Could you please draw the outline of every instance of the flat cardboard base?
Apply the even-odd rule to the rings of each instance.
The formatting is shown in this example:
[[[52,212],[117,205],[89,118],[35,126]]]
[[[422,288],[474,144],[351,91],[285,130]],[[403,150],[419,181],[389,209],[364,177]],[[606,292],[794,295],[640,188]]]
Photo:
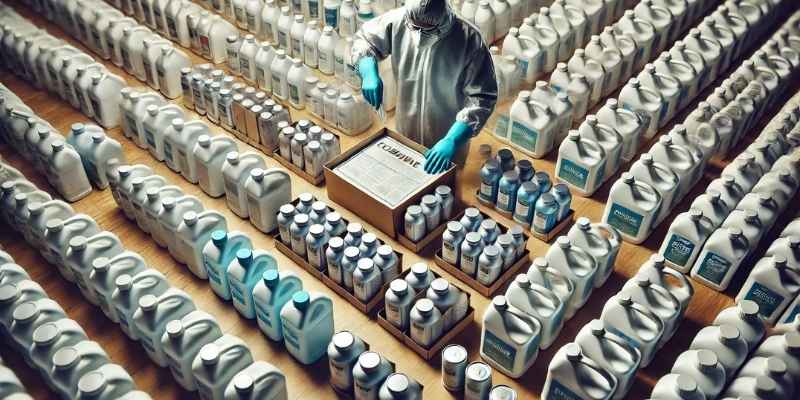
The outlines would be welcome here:
[[[487,298],[491,298],[502,289],[524,268],[530,265],[530,252],[526,249],[517,261],[516,261],[498,277],[492,285],[488,286],[484,285],[476,279],[465,273],[456,266],[449,263],[441,257],[441,250],[437,250],[434,260],[437,266],[443,269]]]
[[[315,186],[321,186],[325,181],[325,177],[323,173],[318,176],[313,176],[309,174],[303,169],[301,169],[296,166],[290,161],[282,157],[279,153],[275,153],[273,157],[278,162],[287,169]]]

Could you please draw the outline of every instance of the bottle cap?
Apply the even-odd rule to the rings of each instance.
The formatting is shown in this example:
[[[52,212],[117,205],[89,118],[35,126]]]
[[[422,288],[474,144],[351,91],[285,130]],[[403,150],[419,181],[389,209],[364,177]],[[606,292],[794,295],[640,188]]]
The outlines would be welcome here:
[[[240,265],[246,267],[250,265],[253,259],[253,254],[251,249],[244,248],[237,250],[236,257]]]
[[[220,356],[220,350],[217,345],[213,343],[209,343],[202,347],[200,351],[200,358],[203,365],[207,366],[211,366],[217,364],[219,360]]]
[[[295,307],[299,310],[304,311],[308,306],[310,302],[310,298],[308,292],[304,291],[298,291],[293,295],[292,300]]]
[[[157,297],[151,294],[148,294],[139,299],[139,306],[142,310],[147,312],[155,310],[157,306]]]
[[[173,339],[180,337],[184,333],[184,328],[182,323],[180,319],[176,319],[168,322],[166,326],[166,331],[169,337]]]
[[[497,295],[499,296],[495,296],[492,300],[492,303],[495,308],[501,311],[505,311],[508,307],[507,298],[503,295]]]
[[[96,273],[103,273],[107,272],[110,266],[110,259],[106,257],[99,257],[92,261],[92,267]]]
[[[580,361],[582,358],[582,354],[581,347],[576,343],[570,343],[565,346],[566,357],[569,361],[574,362]]]
[[[212,243],[218,248],[222,248],[225,244],[227,240],[227,232],[223,230],[216,230],[212,232],[211,237]]]
[[[61,330],[55,322],[49,322],[42,325],[35,329],[33,333],[32,338],[34,343],[40,346],[48,346],[53,343],[61,334]]]
[[[422,298],[416,302],[414,306],[420,313],[424,314],[428,314],[432,312],[434,307],[433,303],[430,299],[426,298]]]
[[[407,392],[410,383],[408,378],[405,374],[399,373],[394,373],[388,377],[385,384],[389,391],[394,394],[401,394]]]
[[[355,342],[354,336],[351,332],[347,331],[340,331],[332,336],[332,341],[335,347],[341,352],[342,352],[350,348]]]
[[[373,371],[380,365],[381,359],[380,355],[378,353],[371,351],[366,351],[359,356],[358,362],[361,367],[365,372],[369,372]]]
[[[402,279],[394,279],[390,284],[390,289],[394,292],[400,295],[403,295],[408,292],[408,285],[406,281]]]

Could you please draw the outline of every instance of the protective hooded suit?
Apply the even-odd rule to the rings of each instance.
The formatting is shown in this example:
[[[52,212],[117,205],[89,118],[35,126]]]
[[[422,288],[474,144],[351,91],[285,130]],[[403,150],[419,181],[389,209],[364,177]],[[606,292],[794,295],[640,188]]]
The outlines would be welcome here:
[[[398,130],[407,137],[429,148],[434,146],[460,122],[467,138],[478,133],[494,109],[497,98],[497,83],[490,54],[475,26],[456,17],[445,0],[407,0],[404,8],[395,9],[365,23],[355,37],[352,56],[355,65],[361,67],[363,58],[382,60],[391,55],[392,68],[397,80],[397,92],[396,121]],[[459,153],[465,153],[467,146],[460,146]]]

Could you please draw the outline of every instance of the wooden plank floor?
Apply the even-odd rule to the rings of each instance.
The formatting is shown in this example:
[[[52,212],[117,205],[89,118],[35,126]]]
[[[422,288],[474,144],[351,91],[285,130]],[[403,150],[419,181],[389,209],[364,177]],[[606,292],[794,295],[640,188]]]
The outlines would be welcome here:
[[[326,360],[311,366],[301,365],[289,356],[281,344],[272,343],[261,334],[254,321],[242,319],[229,303],[220,300],[211,291],[206,281],[197,279],[184,267],[175,262],[132,222],[125,218],[107,191],[96,191],[73,205],[76,211],[91,215],[101,227],[116,234],[127,248],[142,255],[150,266],[164,273],[172,284],[190,294],[199,308],[215,316],[225,332],[237,335],[247,342],[256,360],[265,360],[278,366],[287,376],[290,399],[331,399],[336,397],[327,384],[328,376]],[[314,278],[275,250],[273,241],[227,209],[223,200],[210,198],[125,138],[118,128],[107,133],[123,145],[129,163],[143,163],[188,193],[199,197],[207,209],[215,209],[227,217],[230,230],[240,230],[251,237],[255,247],[273,252],[281,268],[294,271],[301,277],[307,289],[325,293],[333,299],[336,330],[349,329],[369,343],[371,347],[397,364],[397,369],[420,381],[425,387],[425,399],[445,399],[451,397],[441,386],[438,360],[426,362]],[[130,340],[95,307],[85,301],[76,287],[65,280],[14,232],[4,225],[0,230],[0,243],[67,312],[70,317],[82,325],[92,340],[98,341],[115,362],[125,367],[133,376],[139,388],[148,392],[156,399],[176,399],[190,397],[174,381],[167,369],[160,368],[150,361],[137,343]],[[541,352],[532,368],[521,378],[514,380],[496,372],[492,382],[511,386],[525,399],[538,399],[550,360],[559,348],[572,340],[579,329],[588,321],[598,317],[603,305],[659,246],[669,225],[664,222],[643,245],[624,244],[611,278],[606,285],[594,292],[589,303],[567,322],[557,341],[546,351]],[[698,330],[709,324],[719,310],[729,305],[746,277],[741,270],[728,291],[720,294],[699,284],[684,321],[672,340],[667,343],[650,366],[640,371],[628,399],[646,399],[656,379],[668,372],[677,355],[686,348]],[[0,81],[14,91],[36,112],[66,135],[72,122],[86,122],[87,118],[54,95],[37,89],[6,71],[1,71]],[[478,151],[478,144],[490,144],[494,151],[501,146],[487,130],[473,141],[468,163],[458,176],[458,193],[466,203],[477,205],[472,195],[478,187],[478,171],[482,163]],[[53,398],[39,377],[5,346],[0,346],[0,354],[19,376],[35,398]],[[469,350],[471,361],[479,360],[480,319],[490,300],[473,291],[472,296],[477,318],[470,327],[454,340]],[[575,214],[599,221],[612,184],[608,183],[591,198],[573,198]],[[4,143],[0,148],[0,154],[41,188],[55,195],[42,176]],[[415,262],[423,261],[452,281],[457,281],[434,265],[430,256],[416,256],[367,224],[367,228],[405,254],[405,267]],[[689,204],[719,172],[719,165],[711,167],[703,179],[675,210],[668,220],[687,209]],[[10,3],[22,14],[50,32],[74,44],[78,43],[19,3]],[[325,189],[312,186],[298,177],[292,175],[293,195],[311,191],[318,199],[327,200]],[[533,161],[535,168],[553,174],[556,156],[554,152],[545,159]],[[549,245],[532,238],[527,247],[534,257],[544,255]],[[126,78],[131,86],[144,85],[108,62],[104,62],[111,71]],[[365,134],[358,137],[343,137],[343,148],[348,148],[363,138]],[[358,216],[332,203],[347,219],[358,221]],[[265,157],[268,166],[280,166],[275,160]],[[292,110],[294,118],[304,117],[305,113]],[[211,125],[216,134],[226,134],[221,128]],[[789,103],[797,104],[800,96],[795,96]],[[759,132],[750,132],[746,142]],[[204,62],[193,56],[194,63]],[[676,120],[683,121],[684,111]],[[765,121],[778,110],[772,110]],[[798,86],[795,81],[790,93]],[[496,213],[483,209],[498,218]]]

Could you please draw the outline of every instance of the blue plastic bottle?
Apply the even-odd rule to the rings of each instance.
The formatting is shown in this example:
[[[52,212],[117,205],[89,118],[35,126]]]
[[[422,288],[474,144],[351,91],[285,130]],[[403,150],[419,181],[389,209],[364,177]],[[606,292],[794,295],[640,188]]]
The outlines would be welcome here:
[[[312,364],[326,354],[328,344],[331,340],[334,332],[333,311],[332,301],[325,295],[313,292],[299,291],[293,294],[292,300],[281,309],[280,315],[283,331],[285,347],[292,356],[304,365]]]
[[[290,301],[294,293],[301,291],[303,287],[302,281],[293,273],[289,271],[280,271],[271,269],[265,271],[262,275],[261,281],[257,283],[253,291],[253,298],[258,326],[265,335],[272,340],[279,341],[283,340],[282,326],[280,316],[281,309]]]
[[[211,239],[205,246],[203,250],[203,262],[208,273],[209,281],[213,291],[222,299],[227,300],[231,298],[227,275],[228,267],[235,258],[238,251],[243,248],[252,249],[252,244],[249,238],[240,232],[227,232],[223,230],[217,230],[212,232]]]
[[[536,202],[540,195],[539,187],[534,181],[528,181],[521,184],[517,193],[513,217],[514,221],[519,223],[527,227],[531,225],[533,218]]]
[[[516,202],[516,198],[517,192],[520,186],[520,181],[518,173],[514,170],[505,172],[499,182],[497,195],[496,208],[501,211],[508,212],[513,212]]]
[[[238,312],[247,319],[255,319],[255,311],[253,303],[253,290],[256,285],[262,278],[264,271],[269,270],[277,270],[277,263],[273,256],[268,252],[261,250],[252,250],[244,248],[237,251],[236,255],[236,259],[231,262],[227,272],[228,282],[233,303]]]
[[[494,159],[489,159],[483,166],[480,172],[480,179],[481,181],[479,193],[479,197],[483,202],[493,204],[497,202],[499,182],[503,174],[498,161]]]
[[[547,193],[551,190],[552,186],[552,182],[549,175],[543,171],[539,171],[534,174],[532,181],[536,182],[539,186],[541,194]]]
[[[536,203],[532,227],[535,232],[544,234],[550,231],[554,227],[557,222],[559,206],[554,196],[549,193],[544,193],[539,198]]]
[[[558,210],[557,221],[562,221],[566,217],[569,212],[571,208],[571,201],[572,197],[569,188],[566,184],[561,183],[553,186],[550,192],[554,197],[559,206]]]

